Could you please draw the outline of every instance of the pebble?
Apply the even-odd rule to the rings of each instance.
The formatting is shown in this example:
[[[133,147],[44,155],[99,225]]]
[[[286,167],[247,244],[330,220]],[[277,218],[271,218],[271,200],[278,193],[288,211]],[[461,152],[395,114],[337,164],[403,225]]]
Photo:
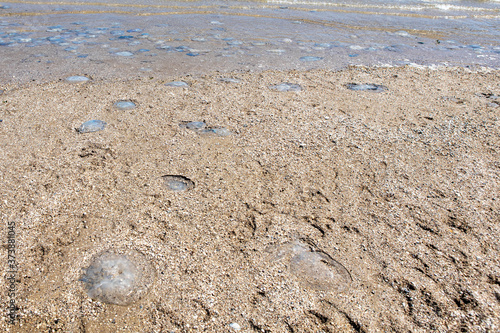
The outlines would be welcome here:
[[[194,182],[192,181],[188,178],[183,176],[175,175],[166,175],[162,177],[165,183],[165,186],[170,190],[175,192],[179,192],[187,190],[194,188]]]
[[[89,267],[84,270],[84,274],[80,280],[84,283],[89,297],[95,300],[110,304],[123,305],[128,305],[137,301],[147,293],[154,280],[154,275],[153,270],[146,258],[140,253],[130,250],[122,254],[111,251],[107,251],[95,257]]]
[[[230,326],[229,327],[235,330],[236,331],[237,331],[241,330],[241,326],[237,323],[232,323],[228,325]]]
[[[277,90],[282,92],[289,91],[301,91],[302,89],[302,88],[299,84],[295,84],[286,82],[278,85],[274,85],[269,87],[270,89]]]
[[[348,89],[356,91],[363,91],[382,92],[388,89],[384,86],[383,85],[369,84],[360,84],[350,83],[346,85]]]
[[[323,57],[309,56],[304,56],[298,59],[301,61],[306,62],[318,61],[323,59]]]
[[[78,132],[81,133],[86,133],[95,132],[99,131],[104,130],[105,126],[107,125],[106,122],[99,120],[90,120],[86,122],[85,122],[78,128]]]
[[[126,100],[122,100],[115,102],[114,105],[117,108],[123,110],[128,110],[136,108],[136,104],[134,102]]]
[[[173,81],[165,84],[166,86],[177,87],[189,87],[189,86],[186,82],[180,81]]]
[[[67,82],[74,83],[81,83],[86,82],[90,80],[88,77],[82,76],[71,76],[65,79]]]

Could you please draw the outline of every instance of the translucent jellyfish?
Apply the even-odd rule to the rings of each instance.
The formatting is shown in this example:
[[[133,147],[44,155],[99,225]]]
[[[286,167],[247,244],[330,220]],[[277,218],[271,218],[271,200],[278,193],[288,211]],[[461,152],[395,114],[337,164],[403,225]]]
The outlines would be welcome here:
[[[89,297],[93,299],[106,303],[120,305],[128,305],[137,301],[147,293],[154,281],[154,272],[151,266],[145,257],[141,254],[132,250],[128,250],[123,253],[111,251],[107,251],[96,256],[88,268],[84,270],[84,273],[81,279],[84,283]]]
[[[65,79],[65,80],[70,83],[81,83],[86,82],[90,80],[88,77],[82,76],[71,76]]]
[[[349,285],[352,280],[351,276],[344,266],[333,259],[327,254],[319,251],[315,251],[312,247],[305,243],[300,241],[294,241],[277,246],[270,247],[267,251],[272,253],[272,260],[277,261],[286,261],[289,265],[290,272],[298,278],[300,282],[306,286],[316,290],[333,291],[339,292],[343,290]]]
[[[201,134],[214,134],[218,136],[228,136],[232,134],[233,133],[229,130],[225,128],[206,128],[208,129],[203,129],[201,132]]]
[[[364,91],[381,92],[387,90],[386,86],[374,84],[362,84],[350,83],[345,86],[349,89],[356,91]]]
[[[283,92],[288,91],[301,91],[302,89],[302,87],[298,84],[296,84],[285,82],[278,85],[274,85],[269,87],[271,89]]]
[[[128,51],[123,51],[119,52],[116,52],[115,55],[126,57],[134,56],[133,55],[133,53]]]
[[[90,120],[86,122],[85,122],[78,128],[78,132],[81,133],[87,133],[99,131],[104,129],[107,124],[103,121],[99,120]]]
[[[299,58],[299,60],[305,62],[309,62],[318,61],[323,59],[322,57],[312,56],[302,56],[304,57]]]
[[[166,86],[177,87],[186,87],[190,86],[185,82],[181,81],[172,81],[174,82],[170,82],[165,84]]]
[[[119,109],[124,110],[128,110],[133,109],[137,106],[136,105],[134,102],[126,100],[122,100],[114,103],[114,106]]]
[[[206,123],[202,121],[194,121],[190,122],[184,122],[179,124],[179,125],[181,128],[185,128],[193,130],[198,130],[202,129],[206,127]]]
[[[233,78],[223,78],[219,79],[219,81],[229,83],[240,83],[241,81],[241,80]]]
[[[194,182],[192,181],[188,178],[183,176],[177,175],[166,175],[161,177],[164,179],[165,185],[168,189],[175,192],[179,192],[188,190],[192,188],[194,188]]]

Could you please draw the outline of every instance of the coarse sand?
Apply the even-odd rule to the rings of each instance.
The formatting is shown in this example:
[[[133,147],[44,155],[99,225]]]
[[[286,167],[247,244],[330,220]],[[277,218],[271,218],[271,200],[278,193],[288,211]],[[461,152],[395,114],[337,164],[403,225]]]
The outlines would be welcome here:
[[[338,72],[320,70],[299,72],[213,73],[209,75],[108,81],[97,79],[76,85],[65,81],[0,86],[0,141],[1,295],[8,294],[8,223],[15,224],[15,294],[0,299],[0,332],[199,332],[416,332],[433,331],[494,332],[500,330],[500,129],[500,72],[454,68],[436,69],[406,67],[400,68],[351,68]],[[100,252],[134,250],[155,271],[147,293],[127,307],[91,300],[81,276]],[[108,125],[101,131],[80,134],[77,130],[87,120],[101,120]],[[204,122],[209,129],[226,129],[224,136],[179,126],[190,122]],[[346,88],[351,83],[385,86],[384,92],[354,91]],[[284,83],[301,85],[300,91],[279,91],[268,88]],[[185,180],[187,185],[170,190],[164,177]],[[17,307],[15,325],[8,324],[10,298]],[[136,108],[121,110],[113,105],[118,101],[134,101]],[[171,81],[186,81],[187,87],[165,86]],[[240,81],[224,82],[229,77]]]

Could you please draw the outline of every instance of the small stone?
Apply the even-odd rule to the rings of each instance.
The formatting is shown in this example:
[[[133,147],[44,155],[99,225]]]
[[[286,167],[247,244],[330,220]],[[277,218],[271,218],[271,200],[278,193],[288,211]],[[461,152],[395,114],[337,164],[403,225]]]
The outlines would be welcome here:
[[[90,80],[88,77],[82,76],[71,76],[65,79],[65,80],[70,83],[81,83],[86,82]]]
[[[229,327],[235,330],[236,331],[237,331],[241,330],[241,326],[237,323],[232,323],[228,325],[230,326]]]
[[[189,86],[186,82],[180,81],[172,81],[174,82],[170,82],[165,84],[166,86],[175,87],[189,87]]]
[[[100,131],[105,129],[106,123],[106,122],[99,120],[91,120],[86,122],[85,122],[78,128],[78,132],[81,133],[87,133]]]
[[[114,103],[114,106],[119,109],[124,110],[128,110],[136,108],[136,104],[134,102],[126,100],[122,100]]]
[[[269,87],[270,89],[277,90],[282,92],[289,91],[301,91],[302,89],[302,88],[299,84],[295,84],[286,82],[278,85],[274,85]]]

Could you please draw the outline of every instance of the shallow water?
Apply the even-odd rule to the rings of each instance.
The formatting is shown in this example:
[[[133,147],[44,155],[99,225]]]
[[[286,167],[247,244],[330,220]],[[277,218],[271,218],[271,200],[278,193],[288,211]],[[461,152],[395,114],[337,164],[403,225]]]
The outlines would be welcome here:
[[[173,75],[198,74],[214,71],[329,68],[338,69],[351,65],[451,65],[500,67],[500,2],[496,1],[342,1],[338,2],[328,1],[192,1],[180,2],[153,0],[136,1],[120,0],[103,2],[79,1],[22,3],[18,1],[0,1],[0,60],[3,69],[0,78],[4,82],[59,79],[63,75],[88,75],[94,78],[128,78],[138,76],[167,77]]]

